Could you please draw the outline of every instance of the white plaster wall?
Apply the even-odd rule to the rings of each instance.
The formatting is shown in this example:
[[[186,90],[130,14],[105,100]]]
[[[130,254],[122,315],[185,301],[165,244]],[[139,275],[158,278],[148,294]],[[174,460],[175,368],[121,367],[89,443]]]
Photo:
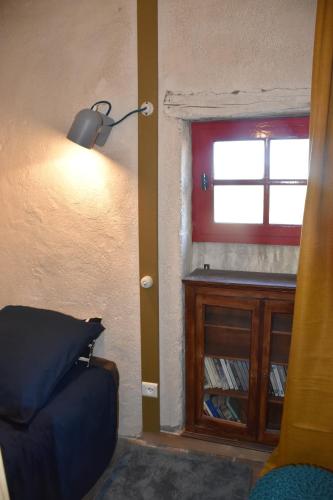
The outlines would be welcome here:
[[[98,345],[97,353],[117,362],[120,372],[120,433],[134,435],[141,431],[139,296],[138,276],[137,151],[137,118],[133,116],[114,130],[106,146],[100,152],[86,150],[69,142],[65,137],[75,113],[102,98],[113,100],[113,117],[118,118],[137,105],[136,0],[81,0],[77,2],[65,0],[2,0],[0,4],[0,102],[1,112],[0,145],[0,259],[1,272],[0,306],[11,303],[53,308],[81,317],[100,315],[106,328]]]
[[[188,129],[183,120],[214,117],[246,116],[251,102],[251,114],[256,114],[256,105],[247,96],[242,109],[242,100],[238,100],[233,112],[228,100],[220,97],[234,95],[232,91],[239,91],[239,98],[253,94],[258,100],[258,113],[262,113],[262,98],[270,103],[264,108],[268,113],[289,109],[295,104],[296,111],[306,108],[311,81],[312,48],[316,1],[312,0],[165,0],[159,0],[159,89],[160,94],[159,145],[160,301],[161,393],[161,422],[164,429],[175,430],[183,425],[183,324],[181,278],[192,268],[207,260],[218,267],[280,272],[296,271],[298,250],[290,247],[285,248],[238,245],[225,246],[212,244],[192,247],[190,243],[189,204],[190,196],[191,158],[187,141]],[[262,89],[282,96],[282,100],[270,99]]]
[[[204,264],[209,264],[211,269],[246,270],[244,271],[282,273],[297,273],[297,268],[299,252],[299,246],[293,246],[263,245],[232,244],[220,243],[221,244],[209,243],[193,243],[192,254],[192,268],[203,268]]]

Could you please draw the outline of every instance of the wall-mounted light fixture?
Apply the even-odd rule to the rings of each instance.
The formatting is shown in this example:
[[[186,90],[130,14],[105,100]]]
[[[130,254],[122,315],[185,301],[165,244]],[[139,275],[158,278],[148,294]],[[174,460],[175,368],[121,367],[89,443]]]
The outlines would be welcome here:
[[[112,106],[110,102],[105,100],[101,100],[93,104],[90,109],[84,109],[78,112],[68,133],[67,138],[76,143],[86,148],[90,149],[96,144],[100,146],[104,145],[113,127],[119,124],[132,114],[141,113],[145,116],[149,116],[153,111],[153,105],[149,102],[144,102],[141,107],[129,112],[120,119],[116,121],[109,116]],[[106,105],[107,109],[105,113],[102,113],[99,109],[101,105]]]

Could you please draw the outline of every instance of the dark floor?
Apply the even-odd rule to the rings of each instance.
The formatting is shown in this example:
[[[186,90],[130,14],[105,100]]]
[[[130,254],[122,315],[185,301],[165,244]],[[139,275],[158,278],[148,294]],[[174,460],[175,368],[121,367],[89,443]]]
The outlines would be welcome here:
[[[241,461],[251,467],[252,471],[252,486],[255,482],[261,469],[269,456],[269,452],[255,450],[247,448],[212,442],[186,437],[172,433],[161,432],[159,433],[143,433],[139,438],[120,438],[121,440],[126,439],[135,443],[150,446],[159,446],[205,453],[231,459],[233,461]],[[92,500],[101,483],[103,482],[103,475],[93,489],[85,496],[83,500]],[[114,460],[117,456],[117,451],[115,452]]]

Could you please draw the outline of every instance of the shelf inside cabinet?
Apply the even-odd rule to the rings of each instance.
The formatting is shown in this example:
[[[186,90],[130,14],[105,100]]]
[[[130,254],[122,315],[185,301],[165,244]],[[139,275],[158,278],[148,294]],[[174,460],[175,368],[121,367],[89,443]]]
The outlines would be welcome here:
[[[252,317],[251,316],[251,311],[244,309],[222,306],[205,305],[204,323],[207,324],[238,329],[245,329],[250,330]]]
[[[271,396],[271,394],[268,399],[268,403],[273,404],[280,404],[280,405],[284,403],[284,397]]]
[[[212,419],[216,422],[222,423],[225,425],[236,426],[240,426],[244,427],[246,424],[247,423],[236,420],[230,420],[220,417],[216,417],[206,414],[204,414],[203,417],[204,419],[208,419],[208,420]]]
[[[221,325],[216,324],[205,321],[204,324],[205,328],[206,326],[210,327],[220,329],[218,330],[230,331],[231,333],[236,332],[250,334],[251,332],[252,331],[248,328],[236,326],[225,325],[221,324]],[[286,332],[281,332],[284,333],[288,333]]]
[[[204,388],[205,393],[207,393],[213,395],[223,395],[229,397],[244,399],[248,399],[248,392],[232,390],[227,390],[219,388]]]
[[[211,358],[220,359],[232,360],[239,361],[244,361],[249,362],[249,357],[244,356],[239,356],[225,355],[224,353],[220,354],[221,353],[215,354],[210,354],[206,352],[205,351],[204,355]]]

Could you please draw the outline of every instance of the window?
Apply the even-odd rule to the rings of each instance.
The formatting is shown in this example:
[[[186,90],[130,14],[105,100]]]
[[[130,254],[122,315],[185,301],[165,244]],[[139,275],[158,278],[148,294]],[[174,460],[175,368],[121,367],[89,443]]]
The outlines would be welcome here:
[[[308,137],[309,117],[289,117],[287,118],[252,119],[212,122],[192,122],[193,186],[192,201],[193,241],[299,245],[308,177],[309,141]]]

